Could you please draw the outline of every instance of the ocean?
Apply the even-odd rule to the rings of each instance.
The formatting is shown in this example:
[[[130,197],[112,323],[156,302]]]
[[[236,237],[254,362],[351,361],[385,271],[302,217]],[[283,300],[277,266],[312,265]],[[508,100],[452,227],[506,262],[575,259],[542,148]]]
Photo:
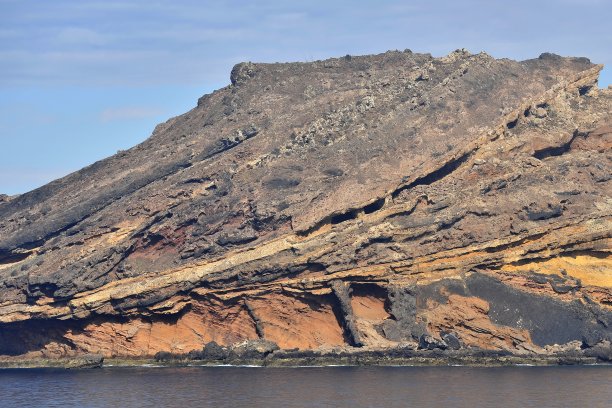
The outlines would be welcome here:
[[[612,408],[612,366],[573,366],[539,367],[509,367],[315,367],[293,368],[231,367],[152,367],[108,368],[87,370],[41,369],[0,369],[0,407],[287,407],[471,407],[569,407]]]

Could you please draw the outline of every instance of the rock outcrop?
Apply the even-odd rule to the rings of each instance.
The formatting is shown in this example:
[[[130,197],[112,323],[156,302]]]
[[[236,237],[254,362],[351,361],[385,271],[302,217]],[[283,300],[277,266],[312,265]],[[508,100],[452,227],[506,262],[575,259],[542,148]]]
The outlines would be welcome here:
[[[481,349],[515,354],[550,353],[566,344],[599,350],[612,340],[611,199],[612,90],[597,89],[600,67],[583,58],[564,58],[551,54],[519,62],[458,50],[441,59],[407,51],[303,63],[270,64],[244,63],[233,67],[230,86],[201,97],[193,110],[157,126],[149,140],[31,192],[0,202],[0,355],[13,358],[66,357],[94,353],[106,356],[152,356],[158,353],[188,353],[214,341],[207,352],[216,355],[237,344],[258,340],[273,342],[283,349],[311,350],[329,347],[396,348],[411,343],[432,350]]]
[[[74,369],[81,369],[102,368],[104,360],[104,358],[102,355],[90,354],[85,355],[71,358],[67,360],[64,364],[65,368]]]

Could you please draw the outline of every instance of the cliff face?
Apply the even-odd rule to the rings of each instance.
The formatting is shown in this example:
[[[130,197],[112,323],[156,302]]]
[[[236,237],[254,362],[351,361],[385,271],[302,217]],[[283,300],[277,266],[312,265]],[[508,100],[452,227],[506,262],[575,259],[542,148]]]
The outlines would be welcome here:
[[[582,58],[563,58],[550,54],[520,62],[457,51],[443,58],[406,52],[288,64],[239,64],[231,71],[231,85],[201,98],[194,110],[159,125],[146,142],[19,197],[0,201],[0,355],[57,357],[85,353],[101,353],[107,356],[146,356],[161,351],[185,353],[213,340],[224,346],[259,337],[276,342],[282,348],[336,346],[391,347],[425,338],[439,342],[450,333],[465,347],[540,353],[548,346],[576,341],[591,344],[612,338],[611,200],[612,90],[597,89],[599,67]]]

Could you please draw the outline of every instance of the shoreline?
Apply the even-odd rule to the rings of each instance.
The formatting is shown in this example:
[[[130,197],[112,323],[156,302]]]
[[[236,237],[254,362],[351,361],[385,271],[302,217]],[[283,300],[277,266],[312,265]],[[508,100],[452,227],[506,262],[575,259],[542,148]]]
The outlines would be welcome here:
[[[19,369],[52,368],[75,369],[140,367],[145,368],[186,367],[279,367],[294,368],[298,367],[369,366],[419,366],[423,367],[434,366],[502,367],[507,366],[564,366],[571,365],[612,366],[612,361],[594,356],[587,356],[582,353],[562,353],[550,355],[519,355],[479,350],[472,352],[428,351],[406,351],[389,353],[393,355],[383,355],[379,352],[371,351],[318,354],[310,351],[289,353],[281,351],[258,358],[237,358],[198,360],[183,358],[171,358],[160,361],[152,357],[134,358],[113,357],[109,358],[87,356],[51,359],[45,358],[0,360],[0,369]]]

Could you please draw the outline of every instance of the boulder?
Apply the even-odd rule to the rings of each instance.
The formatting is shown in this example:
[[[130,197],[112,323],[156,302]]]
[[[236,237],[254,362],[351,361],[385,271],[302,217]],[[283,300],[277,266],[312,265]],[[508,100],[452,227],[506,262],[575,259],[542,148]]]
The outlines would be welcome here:
[[[226,359],[229,355],[229,350],[225,347],[221,346],[214,341],[210,341],[212,342],[207,343],[203,349],[201,355],[203,360],[210,360],[217,361]]]
[[[161,352],[157,352],[154,356],[154,360],[158,362],[162,362],[169,361],[175,358],[175,357],[172,353],[163,351],[159,351]]]
[[[599,344],[605,340],[605,336],[601,331],[597,330],[591,330],[584,333],[582,337],[582,348],[585,349],[593,347]]]
[[[75,357],[70,359],[66,362],[65,367],[69,369],[79,369],[100,368],[103,366],[104,358],[101,354],[87,354],[86,355]]]
[[[610,341],[605,340],[585,350],[584,351],[584,355],[588,357],[594,357],[603,362],[608,362],[608,363],[612,362],[612,345]]]
[[[230,358],[239,359],[263,359],[269,354],[280,349],[276,343],[268,340],[261,339],[257,340],[251,340],[240,343],[232,347],[230,351]]]
[[[429,350],[440,349],[444,350],[448,348],[448,345],[442,340],[437,339],[432,336],[427,334],[423,334],[419,339],[419,344],[418,349],[425,350]]]
[[[455,334],[451,333],[443,333],[441,336],[443,341],[450,349],[457,350],[461,348],[462,346],[461,342],[457,336]]]

